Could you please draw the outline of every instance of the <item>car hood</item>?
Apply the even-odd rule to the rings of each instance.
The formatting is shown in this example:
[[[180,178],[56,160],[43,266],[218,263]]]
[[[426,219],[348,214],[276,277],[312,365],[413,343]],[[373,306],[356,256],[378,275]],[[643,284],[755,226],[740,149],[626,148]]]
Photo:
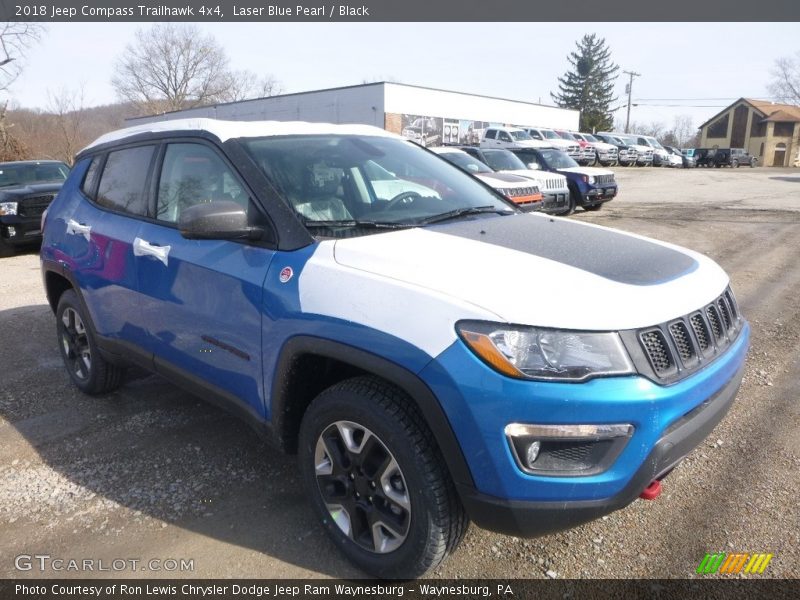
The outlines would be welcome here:
[[[590,176],[609,175],[614,175],[613,171],[606,169],[591,167],[573,167],[569,168],[562,168],[557,170],[562,173],[567,172]]]
[[[514,170],[502,171],[506,173],[537,181],[543,181],[557,179],[566,187],[566,177],[557,173],[553,173],[548,171],[529,169],[524,170]]]
[[[476,313],[501,322],[559,328],[593,330],[620,330],[651,326],[691,312],[717,297],[729,283],[726,273],[715,263],[703,255],[664,243],[595,225],[533,213],[469,219],[423,228],[416,228],[321,243],[334,245],[330,269],[338,271],[328,286],[356,273],[358,284],[349,301],[358,304],[360,296],[373,297],[372,289],[382,289],[379,304],[394,303],[409,316],[419,310],[419,319],[428,318],[416,298],[433,294],[453,307],[454,319],[469,318]],[[366,303],[354,314],[363,314],[380,308]],[[319,298],[330,298],[330,290],[319,289]],[[397,299],[406,294],[407,302]]]
[[[608,150],[613,150],[617,149],[617,146],[608,143],[602,142],[591,142],[596,148]]]
[[[531,181],[529,178],[521,176],[508,172],[495,172],[491,173],[475,173],[472,175],[491,186],[516,187],[525,187],[531,185]]]
[[[22,197],[36,194],[57,193],[63,185],[62,183],[48,183],[44,184],[37,184],[23,185],[11,187],[0,188],[0,198],[6,197],[4,198]]]

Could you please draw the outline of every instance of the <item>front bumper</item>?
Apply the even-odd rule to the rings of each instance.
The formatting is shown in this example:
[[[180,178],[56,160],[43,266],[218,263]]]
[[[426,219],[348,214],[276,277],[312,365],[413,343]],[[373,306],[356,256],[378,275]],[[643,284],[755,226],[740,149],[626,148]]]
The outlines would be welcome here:
[[[514,380],[495,373],[457,343],[422,371],[429,385],[442,403],[472,471],[474,486],[458,485],[460,496],[471,519],[481,527],[517,536],[539,535],[575,526],[621,508],[633,501],[654,480],[663,477],[708,435],[729,409],[740,386],[749,339],[749,326],[745,325],[728,351],[697,372],[672,385],[661,386],[639,376],[601,378],[581,384],[550,383]],[[600,473],[581,476],[547,476],[526,474],[518,467],[503,433],[504,426],[510,423],[630,423],[636,430],[613,464]]]
[[[16,215],[5,215],[0,217],[0,236],[3,242],[13,245],[23,245],[35,243],[40,243],[42,238],[41,228],[41,217],[23,217]]]
[[[542,202],[542,210],[545,212],[560,212],[567,208],[569,204],[569,190],[566,188],[555,192],[548,192],[544,194],[544,198]]]
[[[479,527],[515,536],[531,537],[570,528],[595,519],[626,506],[638,498],[639,494],[653,481],[664,477],[688,454],[706,438],[727,413],[737,395],[744,369],[743,365],[723,389],[669,427],[655,445],[653,449],[622,491],[610,498],[567,502],[532,502],[507,500],[480,493],[467,486],[458,486],[462,501],[470,517]]]
[[[580,203],[584,206],[591,206],[606,202],[616,197],[618,190],[618,185],[606,185],[602,186],[592,187],[581,194],[582,202]]]

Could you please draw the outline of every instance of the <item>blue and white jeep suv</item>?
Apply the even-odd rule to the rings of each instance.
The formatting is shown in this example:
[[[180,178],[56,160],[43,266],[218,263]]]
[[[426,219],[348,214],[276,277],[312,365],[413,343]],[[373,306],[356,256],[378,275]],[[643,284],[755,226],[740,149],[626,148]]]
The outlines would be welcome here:
[[[441,158],[397,136],[372,127],[270,122],[225,122],[201,119],[167,121],[104,135],[78,155],[74,169],[47,214],[41,255],[44,283],[55,316],[59,346],[70,377],[87,394],[107,393],[122,384],[125,366],[140,365],[202,397],[234,410],[285,452],[297,453],[309,500],[331,538],[356,565],[379,577],[414,577],[429,571],[456,548],[471,520],[481,527],[520,536],[538,535],[574,526],[623,507],[650,489],[709,433],[735,400],[750,336],[722,269],[706,256],[664,243],[591,225],[539,214],[523,214],[493,190]],[[370,174],[389,172],[409,189],[377,193]]]

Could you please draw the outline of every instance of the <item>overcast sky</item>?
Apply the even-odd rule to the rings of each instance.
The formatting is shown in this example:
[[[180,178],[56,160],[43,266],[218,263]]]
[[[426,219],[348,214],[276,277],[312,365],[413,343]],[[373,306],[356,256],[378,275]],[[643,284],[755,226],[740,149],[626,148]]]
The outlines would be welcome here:
[[[200,25],[226,49],[233,68],[273,74],[288,93],[348,85],[387,78],[403,83],[551,104],[550,91],[557,89],[557,79],[568,67],[566,57],[582,34],[595,32],[606,39],[615,62],[623,69],[643,74],[634,81],[632,121],[671,123],[676,115],[690,115],[696,126],[741,96],[768,99],[767,86],[774,59],[800,51],[800,23],[657,23],[653,24],[531,23],[280,23]],[[149,24],[126,24],[50,23],[43,41],[30,52],[24,72],[11,88],[15,104],[27,107],[45,107],[48,91],[84,85],[87,105],[115,102],[115,95],[110,83],[114,62],[131,40],[136,29]],[[617,82],[620,107],[625,103],[623,75]],[[624,107],[615,114],[624,118]]]

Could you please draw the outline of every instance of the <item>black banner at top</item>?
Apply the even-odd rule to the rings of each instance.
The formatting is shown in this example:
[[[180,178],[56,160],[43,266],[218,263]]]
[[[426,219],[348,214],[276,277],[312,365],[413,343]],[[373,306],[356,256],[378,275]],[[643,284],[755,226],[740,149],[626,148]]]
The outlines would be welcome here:
[[[482,0],[356,0],[347,3],[328,0],[133,0],[92,2],[68,0],[43,1],[0,0],[0,21],[84,22],[149,22],[172,21],[213,22],[540,22],[635,22],[639,21],[678,22],[779,22],[800,21],[800,0],[669,0],[665,1],[637,0]]]

